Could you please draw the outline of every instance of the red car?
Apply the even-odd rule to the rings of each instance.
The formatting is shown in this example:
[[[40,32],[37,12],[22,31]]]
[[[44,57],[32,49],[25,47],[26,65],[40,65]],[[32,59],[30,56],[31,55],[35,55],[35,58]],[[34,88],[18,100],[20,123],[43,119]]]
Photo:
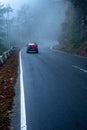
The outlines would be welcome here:
[[[35,43],[28,43],[26,52],[28,53],[33,52],[38,53],[38,45]]]

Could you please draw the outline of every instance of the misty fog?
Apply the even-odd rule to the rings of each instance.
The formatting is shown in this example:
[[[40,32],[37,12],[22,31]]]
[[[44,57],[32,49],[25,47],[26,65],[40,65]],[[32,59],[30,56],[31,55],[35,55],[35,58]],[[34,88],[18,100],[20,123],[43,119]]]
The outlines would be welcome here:
[[[64,3],[62,2],[57,2],[59,3],[52,2],[48,0],[48,1],[45,0],[45,1],[38,4],[30,9],[32,16],[33,14],[33,19],[31,27],[32,28],[32,32],[31,32],[30,33],[30,37],[33,38],[33,37],[32,33],[33,33],[34,34],[34,38],[41,39],[52,39],[56,40],[58,37],[59,31],[60,33],[61,24],[63,21],[65,17],[65,11],[66,7]]]
[[[66,2],[65,4],[64,0],[33,0],[35,1],[31,0],[29,2],[25,2],[18,10],[16,16],[15,14],[16,20],[16,22],[14,27],[12,26],[11,34],[13,35],[12,37],[13,39],[17,39],[17,41],[21,41],[23,43],[21,44],[25,44],[29,41],[35,41],[39,42],[47,40],[56,41],[58,41],[58,36],[60,32],[61,28],[61,24],[62,24],[65,18],[65,15],[67,7]]]

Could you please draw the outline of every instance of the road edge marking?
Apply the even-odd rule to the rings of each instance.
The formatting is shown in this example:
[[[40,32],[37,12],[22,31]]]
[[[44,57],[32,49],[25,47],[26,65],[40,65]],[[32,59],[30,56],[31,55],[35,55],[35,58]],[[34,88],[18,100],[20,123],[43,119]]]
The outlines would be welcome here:
[[[22,63],[21,52],[21,50],[19,55],[20,57],[20,130],[27,130],[26,116],[25,102],[24,88],[23,75]]]
[[[84,72],[85,73],[87,73],[87,70],[84,69],[74,65],[72,65],[72,67]]]

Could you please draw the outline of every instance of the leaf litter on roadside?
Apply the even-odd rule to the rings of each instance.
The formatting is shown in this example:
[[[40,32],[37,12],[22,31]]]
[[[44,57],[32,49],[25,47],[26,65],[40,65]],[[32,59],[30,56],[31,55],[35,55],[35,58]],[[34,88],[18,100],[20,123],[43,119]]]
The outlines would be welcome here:
[[[0,67],[0,130],[9,130],[10,122],[9,114],[12,113],[13,97],[14,99],[15,93],[14,87],[15,85],[18,73],[18,62],[19,64],[18,57],[19,57],[18,54],[19,56],[18,52],[19,54],[18,50],[17,50],[13,52],[10,57],[2,67]]]

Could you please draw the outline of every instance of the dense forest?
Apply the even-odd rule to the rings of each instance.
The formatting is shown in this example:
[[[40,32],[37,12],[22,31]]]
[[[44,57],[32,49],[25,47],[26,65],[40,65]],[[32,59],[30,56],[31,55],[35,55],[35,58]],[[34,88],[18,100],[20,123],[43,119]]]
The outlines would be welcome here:
[[[64,49],[63,50],[75,52],[79,54],[86,55],[87,57],[87,1],[85,0],[66,0],[68,3],[68,9],[66,15],[66,19],[64,23],[62,25],[61,35],[59,39],[60,45],[60,49]]]

